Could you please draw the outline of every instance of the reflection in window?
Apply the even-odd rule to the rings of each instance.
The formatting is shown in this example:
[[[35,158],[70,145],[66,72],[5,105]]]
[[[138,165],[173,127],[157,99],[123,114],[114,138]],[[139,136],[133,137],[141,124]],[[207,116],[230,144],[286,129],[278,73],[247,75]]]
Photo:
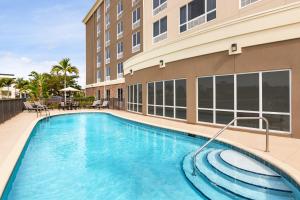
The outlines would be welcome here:
[[[134,85],[129,85],[127,91],[128,91],[127,102],[127,107],[128,111],[138,112],[141,113],[142,111],[142,84],[136,84]]]

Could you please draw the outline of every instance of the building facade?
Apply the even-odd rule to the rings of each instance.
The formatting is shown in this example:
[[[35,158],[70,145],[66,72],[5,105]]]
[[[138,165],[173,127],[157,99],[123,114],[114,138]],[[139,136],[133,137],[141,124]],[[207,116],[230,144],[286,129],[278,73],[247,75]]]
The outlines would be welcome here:
[[[97,99],[108,98],[106,99],[115,98],[123,102],[125,90],[125,82],[123,70],[123,63],[128,59],[142,51],[143,47],[142,43],[143,25],[142,15],[143,13],[143,0],[97,0],[96,2],[84,20],[86,27],[86,94],[89,96],[95,96]]]
[[[236,117],[265,117],[269,120],[271,132],[275,134],[300,138],[300,105],[300,95],[299,91],[300,79],[300,9],[300,0],[235,0],[231,1],[213,0],[181,0],[177,1],[165,0],[150,0],[143,2],[143,51],[124,62],[126,109],[130,112],[182,121],[189,123],[211,126],[223,126]],[[239,121],[235,123],[235,128],[255,132],[263,132],[265,128],[263,121],[256,120],[252,121]]]

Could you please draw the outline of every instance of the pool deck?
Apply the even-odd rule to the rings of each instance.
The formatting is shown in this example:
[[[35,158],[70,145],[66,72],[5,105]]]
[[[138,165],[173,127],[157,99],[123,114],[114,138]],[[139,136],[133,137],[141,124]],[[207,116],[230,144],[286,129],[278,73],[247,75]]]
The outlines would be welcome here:
[[[241,148],[258,156],[278,167],[283,170],[295,180],[300,185],[300,139],[295,139],[287,137],[274,136],[270,136],[270,152],[264,152],[265,146],[265,134],[257,134],[234,130],[227,130],[224,134],[219,137],[219,140]],[[0,125],[0,197],[3,190],[17,160],[34,126],[43,116],[37,118],[35,113],[29,113],[26,111],[20,114]],[[221,129],[219,128],[192,124],[176,121],[136,114],[123,111],[109,110],[89,110],[67,111],[61,111],[56,110],[51,111],[51,115],[55,115],[80,112],[106,112],[124,118],[140,122],[147,124],[159,126],[165,128],[176,130],[207,137],[211,137]]]

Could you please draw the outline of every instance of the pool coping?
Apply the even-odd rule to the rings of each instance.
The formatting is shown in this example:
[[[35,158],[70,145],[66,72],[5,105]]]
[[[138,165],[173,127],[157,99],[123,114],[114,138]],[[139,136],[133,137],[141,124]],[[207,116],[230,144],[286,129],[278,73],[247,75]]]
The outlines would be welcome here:
[[[279,160],[276,158],[269,155],[265,152],[261,151],[259,153],[248,147],[239,143],[223,138],[219,138],[215,141],[226,146],[243,153],[261,162],[274,169],[291,182],[299,188],[300,188],[300,172],[292,167]],[[16,144],[13,149],[6,158],[4,162],[0,164],[0,197],[2,197],[3,193],[12,173],[23,150],[36,124],[47,117],[43,116],[32,121],[25,131],[16,142]],[[56,113],[51,115],[51,117],[63,115],[68,115],[84,113],[104,113],[109,114],[122,119],[133,122],[133,123],[142,124],[158,128],[164,130],[168,130],[175,131],[182,134],[193,137],[205,139],[209,139],[211,136],[207,134],[197,132],[197,131],[186,130],[174,127],[166,126],[144,121],[142,122],[137,121],[129,117],[128,118],[106,110],[99,111],[95,110],[87,111],[89,110],[84,111],[80,110],[74,112]]]

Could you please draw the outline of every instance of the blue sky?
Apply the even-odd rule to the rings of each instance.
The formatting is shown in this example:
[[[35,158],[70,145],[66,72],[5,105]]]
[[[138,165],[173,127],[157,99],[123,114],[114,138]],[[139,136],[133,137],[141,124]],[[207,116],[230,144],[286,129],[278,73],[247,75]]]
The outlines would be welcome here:
[[[80,71],[80,78],[79,83],[84,86],[85,80],[85,28],[82,20],[93,4],[95,0],[0,0],[0,73],[12,73],[19,77],[27,78],[28,74],[34,70],[40,72],[49,72],[52,65],[56,63],[64,57],[69,57],[73,65],[77,66]]]

